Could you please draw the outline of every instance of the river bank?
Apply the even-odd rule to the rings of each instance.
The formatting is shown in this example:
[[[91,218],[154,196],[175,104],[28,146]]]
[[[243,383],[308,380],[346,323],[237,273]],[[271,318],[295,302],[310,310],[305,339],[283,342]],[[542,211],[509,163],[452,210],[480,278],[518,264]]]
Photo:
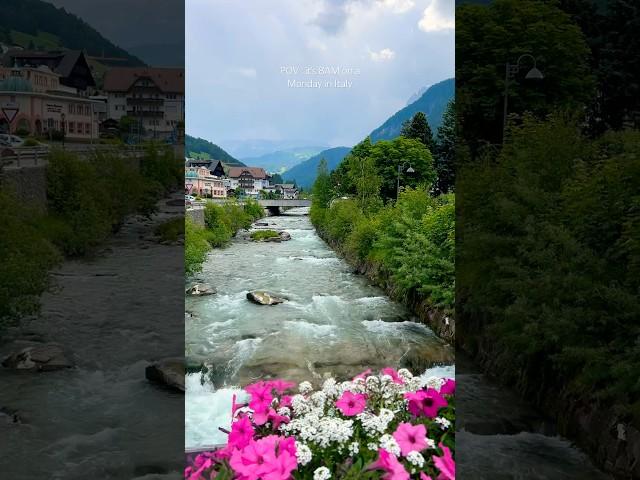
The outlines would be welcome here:
[[[374,261],[361,259],[353,255],[349,255],[339,243],[318,229],[318,235],[359,274],[366,277],[372,282],[384,290],[389,297],[406,305],[408,309],[416,315],[420,322],[426,325],[444,340],[453,345],[455,341],[455,317],[446,313],[442,310],[433,307],[427,299],[417,293],[408,297],[401,294],[388,273],[380,263]]]
[[[183,248],[181,244],[164,242],[153,234],[157,226],[183,215],[184,207],[181,193],[171,201],[164,199],[157,203],[158,212],[150,218],[140,215],[127,217],[119,231],[88,257],[67,260],[53,271],[54,288],[42,296],[40,314],[23,319],[19,327],[8,330],[0,349],[2,359],[26,341],[42,344],[56,343],[64,349],[73,366],[56,371],[39,372],[0,368],[0,407],[15,413],[19,421],[4,422],[5,417],[0,414],[0,435],[3,439],[3,453],[0,468],[3,478],[31,478],[66,479],[107,478],[127,480],[139,478],[179,479],[183,468],[184,394],[151,383],[145,377],[145,368],[160,358],[183,356],[184,326],[179,320],[182,314]]]

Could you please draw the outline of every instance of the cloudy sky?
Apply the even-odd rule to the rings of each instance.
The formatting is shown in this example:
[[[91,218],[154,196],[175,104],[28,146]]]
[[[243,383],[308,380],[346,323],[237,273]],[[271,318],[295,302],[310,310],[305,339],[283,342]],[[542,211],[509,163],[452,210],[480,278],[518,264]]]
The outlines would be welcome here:
[[[410,96],[421,88],[454,75],[454,0],[244,0],[187,0],[185,15],[186,64],[187,72],[187,133],[208,139],[224,147],[226,141],[256,139],[280,141],[293,140],[301,145],[351,146],[359,141],[396,111],[405,106]],[[340,85],[351,85],[346,88],[337,88],[336,81]]]

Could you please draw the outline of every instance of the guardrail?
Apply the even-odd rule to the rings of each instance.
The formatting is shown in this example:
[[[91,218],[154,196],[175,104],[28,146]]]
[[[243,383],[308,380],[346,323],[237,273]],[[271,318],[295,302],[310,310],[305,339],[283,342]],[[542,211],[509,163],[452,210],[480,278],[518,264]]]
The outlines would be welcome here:
[[[39,166],[46,165],[48,161],[48,156],[51,151],[51,147],[47,145],[38,147],[0,147],[0,160],[4,168],[18,168]],[[80,156],[87,156],[99,153],[117,153],[137,156],[144,153],[145,146],[141,145],[126,146],[116,145],[102,145],[71,144],[65,145],[64,150],[71,152]],[[172,146],[166,145],[167,148]]]

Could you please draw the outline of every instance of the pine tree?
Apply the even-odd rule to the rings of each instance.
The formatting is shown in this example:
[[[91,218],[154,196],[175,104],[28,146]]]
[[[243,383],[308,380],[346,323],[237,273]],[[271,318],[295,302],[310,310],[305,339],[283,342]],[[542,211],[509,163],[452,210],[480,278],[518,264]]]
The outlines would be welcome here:
[[[455,106],[455,99],[449,102],[443,116],[442,123],[438,130],[435,143],[434,162],[437,175],[437,179],[433,188],[437,194],[453,191],[455,182],[456,129]]]
[[[426,115],[422,112],[417,112],[412,119],[404,122],[402,127],[401,134],[403,137],[416,139],[420,141],[433,153],[435,150],[435,144],[432,131],[428,122]]]

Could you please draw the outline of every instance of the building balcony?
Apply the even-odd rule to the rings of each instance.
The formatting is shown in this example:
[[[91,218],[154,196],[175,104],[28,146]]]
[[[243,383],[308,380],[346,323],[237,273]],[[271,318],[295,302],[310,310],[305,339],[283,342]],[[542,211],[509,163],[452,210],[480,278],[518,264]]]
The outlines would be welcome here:
[[[165,112],[161,111],[141,110],[127,110],[127,116],[135,117],[154,118],[163,118]]]
[[[127,105],[164,105],[164,98],[138,97],[127,97]]]

